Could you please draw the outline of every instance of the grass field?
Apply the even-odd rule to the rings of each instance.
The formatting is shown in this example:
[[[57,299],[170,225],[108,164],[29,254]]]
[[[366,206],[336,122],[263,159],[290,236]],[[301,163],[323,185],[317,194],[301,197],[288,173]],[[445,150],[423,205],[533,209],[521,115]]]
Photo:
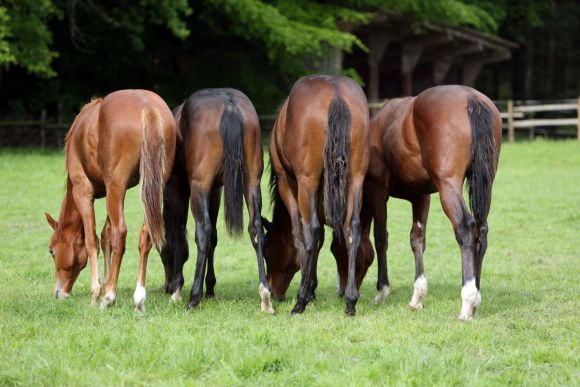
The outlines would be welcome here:
[[[115,306],[103,312],[90,306],[90,269],[83,270],[69,299],[59,302],[51,296],[54,266],[47,247],[51,231],[44,218],[43,210],[57,217],[63,193],[63,155],[59,152],[1,150],[0,158],[0,385],[69,385],[200,385],[279,384],[305,385],[434,385],[576,385],[580,383],[580,283],[580,142],[537,142],[504,145],[494,190],[489,239],[482,280],[482,306],[473,322],[458,323],[461,282],[460,255],[451,227],[435,197],[429,219],[425,265],[430,287],[422,311],[412,312],[407,305],[412,293],[414,264],[409,244],[410,204],[392,199],[389,205],[389,258],[392,294],[382,306],[373,305],[377,265],[373,265],[362,287],[357,317],[344,317],[344,302],[335,295],[336,268],[326,242],[319,261],[319,286],[316,301],[309,305],[304,316],[290,317],[299,278],[289,288],[289,301],[275,304],[275,316],[259,313],[256,260],[247,235],[236,241],[225,236],[222,214],[219,221],[220,238],[216,252],[217,298],[203,301],[198,310],[186,312],[184,303],[175,305],[158,289],[163,283],[162,265],[156,252],[151,254],[148,275],[148,297],[144,314],[133,311],[132,298],[137,272],[137,237],[142,215],[136,189],[126,197],[128,239]],[[185,268],[185,294],[189,293],[194,267],[190,260]],[[104,203],[96,204],[98,231],[104,222]],[[190,216],[190,243],[193,247],[193,222]],[[264,213],[269,217],[267,194]]]

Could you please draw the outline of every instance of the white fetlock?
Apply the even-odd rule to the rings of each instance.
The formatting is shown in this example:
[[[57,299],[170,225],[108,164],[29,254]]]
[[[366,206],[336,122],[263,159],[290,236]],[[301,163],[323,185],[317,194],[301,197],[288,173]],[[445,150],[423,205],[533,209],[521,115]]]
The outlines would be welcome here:
[[[173,303],[177,303],[182,301],[181,289],[176,289],[174,293],[173,292],[171,296],[171,300]]]
[[[140,285],[137,285],[133,296],[134,303],[136,311],[143,312],[144,310],[144,305],[146,298],[146,288]]]
[[[414,290],[412,298],[409,304],[412,310],[419,310],[423,308],[422,302],[422,298],[427,295],[428,289],[428,284],[425,276],[421,274],[421,276],[417,278],[414,284]]]
[[[101,310],[103,310],[111,306],[115,303],[116,295],[114,292],[109,292],[103,297],[100,306]]]
[[[96,282],[98,283],[91,285],[92,303],[93,306],[96,305],[98,298],[100,295],[102,287],[100,282]]]
[[[377,293],[374,299],[375,304],[379,304],[383,301],[389,296],[390,292],[390,288],[388,285],[384,285]]]
[[[260,282],[259,289],[259,293],[261,297],[261,311],[270,314],[274,314],[275,312],[272,305],[271,300],[271,294],[269,290],[262,284]]]
[[[460,314],[457,318],[462,321],[467,321],[472,319],[475,309],[481,302],[481,298],[475,284],[475,280],[471,280],[466,282],[462,289],[461,293],[462,301],[462,306]]]

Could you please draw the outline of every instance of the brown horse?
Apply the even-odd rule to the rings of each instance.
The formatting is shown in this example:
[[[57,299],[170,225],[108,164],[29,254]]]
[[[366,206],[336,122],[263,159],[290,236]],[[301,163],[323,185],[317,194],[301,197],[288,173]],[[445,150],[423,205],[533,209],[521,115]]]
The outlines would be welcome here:
[[[497,108],[486,96],[471,88],[462,86],[440,86],[429,89],[414,97],[391,100],[378,112],[371,122],[371,158],[364,188],[364,205],[372,211],[375,222],[374,233],[378,264],[377,302],[382,301],[389,293],[386,252],[387,248],[386,209],[385,203],[390,196],[407,200],[412,204],[413,218],[410,239],[416,266],[414,290],[410,305],[414,309],[422,309],[422,298],[427,292],[427,283],[423,267],[423,255],[426,245],[426,226],[431,194],[438,191],[444,212],[451,221],[461,251],[462,261],[462,307],[459,320],[470,319],[481,302],[480,283],[482,263],[487,246],[487,217],[490,209],[492,186],[497,167],[501,143],[501,119]],[[466,179],[473,216],[468,210],[463,198],[462,189]]]
[[[85,105],[71,126],[65,141],[66,169],[67,173],[66,190],[58,221],[45,214],[54,231],[49,245],[56,267],[54,293],[57,298],[67,298],[80,271],[86,266],[88,256],[91,266],[91,287],[93,303],[96,302],[101,290],[98,273],[98,239],[95,232],[94,198],[106,197],[107,219],[102,235],[102,246],[105,256],[105,288],[101,306],[105,307],[114,304],[121,261],[125,250],[126,228],[123,211],[125,191],[139,182],[145,218],[139,237],[140,268],[134,298],[136,309],[142,310],[146,296],[145,283],[147,257],[152,244],[159,248],[164,244],[164,225],[161,211],[163,186],[173,166],[176,138],[175,122],[165,102],[155,93],[144,90],[121,90],[110,94],[102,99],[96,99]]]
[[[356,257],[360,242],[360,213],[363,183],[368,166],[368,106],[363,90],[350,77],[314,75],[302,78],[295,83],[287,100],[279,112],[270,141],[270,157],[275,179],[275,201],[282,201],[288,213],[292,231],[292,239],[299,256],[302,275],[296,304],[291,314],[302,313],[310,300],[314,298],[317,260],[322,236],[322,224],[326,223],[333,228],[335,235],[346,239],[348,254],[348,272],[345,293],[347,314],[354,316],[356,303],[359,297],[355,276]],[[274,254],[268,257],[268,264],[273,270],[280,257]],[[266,238],[273,241],[279,239],[269,233]],[[276,224],[278,220],[275,212],[272,224]]]
[[[270,313],[274,313],[270,298],[270,288],[266,278],[263,255],[264,238],[261,214],[261,198],[260,183],[263,170],[263,154],[260,128],[257,114],[250,100],[241,91],[226,88],[222,89],[206,89],[194,93],[181,105],[173,110],[183,137],[183,144],[178,145],[177,158],[172,176],[165,190],[164,201],[164,215],[166,222],[167,243],[161,253],[166,273],[166,291],[172,294],[172,300],[177,301],[181,298],[181,289],[183,285],[183,266],[188,257],[186,230],[188,198],[191,198],[192,213],[196,222],[195,240],[198,250],[196,269],[188,308],[197,307],[203,295],[203,281],[205,275],[206,287],[206,297],[213,297],[216,280],[214,270],[214,251],[217,244],[217,233],[216,224],[221,198],[221,190],[224,186],[225,216],[226,228],[229,234],[240,235],[243,227],[243,201],[245,197],[250,219],[249,232],[257,257],[259,276],[259,293],[261,297],[261,310]]]
[[[267,233],[264,248],[264,255],[266,259],[268,280],[274,299],[285,300],[287,290],[295,274],[301,267],[300,257],[293,241],[290,216],[282,200],[273,200],[273,222],[263,219],[263,223]],[[355,275],[356,288],[359,289],[368,269],[374,258],[374,250],[369,238],[372,215],[364,205],[364,199],[360,214],[361,222],[361,240],[357,256]],[[343,239],[339,235],[333,234],[331,250],[336,260],[338,276],[337,294],[342,297],[345,291],[348,274],[348,251]],[[276,197],[277,193],[275,182],[276,176],[271,177],[272,187],[272,197]],[[322,227],[318,247],[319,253],[324,241],[324,231]],[[316,273],[314,273],[313,284],[313,293],[317,286],[317,280]]]

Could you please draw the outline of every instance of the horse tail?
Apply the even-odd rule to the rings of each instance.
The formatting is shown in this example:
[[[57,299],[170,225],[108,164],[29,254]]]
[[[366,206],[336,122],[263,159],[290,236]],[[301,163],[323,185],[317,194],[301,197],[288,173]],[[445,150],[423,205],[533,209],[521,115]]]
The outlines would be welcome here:
[[[498,161],[498,152],[493,135],[493,114],[491,108],[485,103],[475,98],[469,98],[467,105],[467,110],[471,126],[472,135],[471,138],[471,164],[466,173],[470,207],[478,227],[486,220],[489,212],[491,200],[492,185]]]
[[[164,121],[156,109],[150,109],[146,108],[142,112],[143,139],[141,145],[140,172],[140,189],[142,205],[144,209],[145,219],[152,242],[158,250],[165,244],[165,237],[164,222],[162,213],[163,191],[164,186],[163,177],[165,173],[166,165],[166,159],[165,140],[163,134]]]
[[[342,235],[342,226],[346,216],[348,191],[350,136],[351,118],[351,113],[349,108],[345,102],[337,92],[330,102],[328,116],[328,128],[324,150],[324,186],[323,190],[324,200],[324,210],[326,221],[334,230],[338,235]]]
[[[241,235],[243,226],[243,200],[245,169],[245,162],[243,149],[244,129],[244,120],[238,106],[231,99],[224,104],[224,109],[220,123],[220,130],[223,146],[223,171],[224,191],[225,221],[228,234],[233,235]]]

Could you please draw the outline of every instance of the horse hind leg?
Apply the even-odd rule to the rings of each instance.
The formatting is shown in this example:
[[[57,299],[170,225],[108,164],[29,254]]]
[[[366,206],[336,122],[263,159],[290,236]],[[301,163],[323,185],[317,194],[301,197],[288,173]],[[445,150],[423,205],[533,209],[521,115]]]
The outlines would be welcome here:
[[[294,314],[302,313],[312,298],[313,278],[313,273],[316,269],[316,263],[321,226],[317,217],[316,202],[318,183],[318,179],[309,179],[307,178],[299,183],[298,204],[302,222],[302,237],[304,249],[298,249],[301,254],[301,268],[302,274],[296,304],[291,313]]]
[[[360,296],[360,293],[356,285],[356,268],[357,254],[359,249],[361,238],[361,225],[360,216],[362,192],[362,178],[361,181],[353,183],[349,196],[349,208],[347,209],[346,224],[348,225],[344,230],[344,235],[347,239],[348,255],[348,272],[347,283],[345,291],[346,306],[345,311],[346,315],[353,316],[356,314],[356,304]]]
[[[148,258],[149,253],[152,247],[152,243],[147,225],[143,223],[139,236],[139,248],[140,262],[137,282],[133,297],[135,308],[138,312],[144,312],[144,305],[146,298],[146,291],[145,287]]]
[[[193,284],[190,293],[190,300],[187,307],[189,309],[196,307],[201,301],[203,294],[203,282],[205,274],[207,258],[209,254],[212,230],[209,212],[209,196],[206,189],[201,185],[194,183],[192,185],[191,206],[192,212],[196,222],[196,226],[195,239],[198,252],[195,272]]]
[[[207,271],[205,280],[206,288],[206,298],[210,298],[215,297],[215,291],[216,279],[214,267],[214,254],[218,239],[217,234],[217,218],[218,216],[221,198],[221,187],[215,187],[212,191],[210,199],[210,204],[209,211],[211,226],[211,233],[209,250],[208,254]]]
[[[423,256],[426,246],[426,226],[430,203],[430,195],[425,195],[412,199],[413,222],[410,234],[410,240],[411,246],[415,259],[415,278],[413,295],[409,304],[412,310],[417,310],[422,309],[422,299],[427,293],[427,280],[424,274]]]
[[[444,183],[439,190],[443,209],[449,219],[451,220],[457,241],[460,247],[462,260],[462,288],[461,292],[462,304],[461,312],[458,317],[460,321],[466,321],[471,319],[476,309],[481,304],[481,297],[476,285],[475,244],[474,232],[475,226],[475,221],[472,215],[468,211],[461,192],[462,182],[458,180],[452,182]]]

